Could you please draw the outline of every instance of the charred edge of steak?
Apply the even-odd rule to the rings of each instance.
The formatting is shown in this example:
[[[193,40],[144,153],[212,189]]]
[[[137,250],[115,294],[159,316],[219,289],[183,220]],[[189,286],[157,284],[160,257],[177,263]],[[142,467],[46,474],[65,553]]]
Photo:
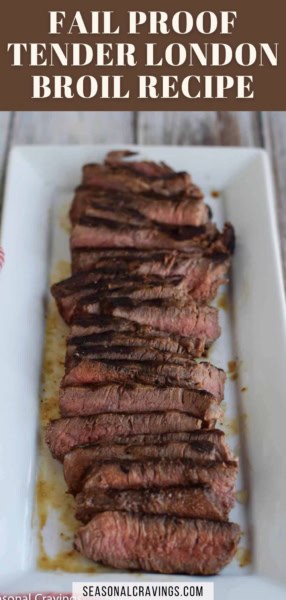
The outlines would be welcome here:
[[[201,428],[203,424],[202,420],[194,417],[186,413],[181,413],[174,411],[163,412],[151,413],[103,413],[98,415],[83,417],[60,418],[51,421],[46,429],[45,439],[54,457],[63,460],[64,455],[77,446],[88,445],[96,443],[109,442],[113,441],[116,437],[127,437],[131,435],[151,433],[166,433],[171,430],[175,432],[196,430]],[[209,428],[214,423],[209,422]]]
[[[174,239],[182,241],[210,233],[214,233],[216,231],[216,227],[211,223],[205,225],[197,226],[188,225],[184,226],[174,226],[153,221],[148,222],[146,219],[146,229],[152,228],[167,234]],[[82,216],[78,221],[79,224],[92,228],[100,226],[104,226],[115,231],[123,231],[127,229],[133,229],[137,231],[138,227],[138,224],[131,224],[121,223],[115,220],[101,218],[88,216]]]
[[[188,458],[169,459],[169,458],[154,457],[153,459],[119,460],[114,459],[108,460],[94,461],[93,465],[84,480],[83,490],[90,491],[98,488],[111,489],[147,488],[154,487],[165,488],[171,485],[175,487],[184,485],[205,484],[212,486],[214,482],[213,476],[217,479],[221,494],[225,493],[225,484],[226,482],[228,492],[233,492],[237,473],[238,465],[236,461],[209,461],[199,464],[195,460]],[[172,484],[168,483],[163,479],[167,477],[174,479]],[[189,473],[193,468],[195,475]],[[204,481],[207,475],[208,480]]]
[[[173,409],[180,412],[186,412],[205,421],[216,420],[223,421],[223,412],[220,405],[221,401],[209,393],[199,390],[187,390],[170,386],[159,387],[128,383],[126,384],[112,384],[89,386],[72,386],[60,388],[60,412],[62,416],[85,416],[111,412],[118,413],[132,411],[133,413],[140,412],[157,412],[161,410],[167,411]]]
[[[171,340],[172,345],[176,344],[179,351],[194,356],[201,357],[208,344],[208,340],[202,337],[200,338],[193,336],[183,336],[157,329],[149,325],[140,324],[120,317],[116,317],[105,315],[96,315],[83,312],[72,316],[71,323],[70,335],[69,339],[74,338],[96,334],[105,333],[113,336],[119,333],[126,336],[133,335],[146,339],[150,338],[161,339],[165,342]]]
[[[224,440],[221,440],[219,435],[214,435],[221,430],[210,430],[209,436],[207,430],[197,430],[197,433],[170,435],[167,440],[164,436],[134,436],[135,439],[119,439],[110,444],[98,444],[93,446],[77,447],[64,456],[64,475],[69,489],[73,494],[80,490],[84,481],[88,476],[96,463],[111,461],[131,461],[161,459],[175,460],[180,459],[191,460],[199,466],[222,462],[229,463],[238,462]],[[210,440],[200,439],[200,433]]]
[[[117,490],[110,489],[104,490],[98,490],[96,493],[82,492],[76,495],[76,518],[84,523],[88,523],[97,513],[113,510],[125,511],[142,514],[167,515],[185,518],[197,518],[218,521],[224,521],[228,519],[228,515],[233,505],[234,498],[231,496],[219,497],[209,486],[199,485],[184,488],[180,487],[173,487],[162,489],[153,488],[145,489]]]
[[[129,345],[115,342],[107,346],[103,344],[79,345],[66,357],[66,370],[68,371],[79,363],[82,359],[91,360],[106,360],[110,361],[115,360],[148,361],[160,364],[166,362],[170,362],[174,364],[187,365],[190,358],[178,352],[155,348],[150,345],[147,340],[142,344],[139,339],[136,345]]]
[[[187,289],[186,279],[184,275],[178,274],[167,276],[163,278],[159,275],[151,274],[126,274],[126,269],[119,270],[99,268],[92,271],[81,271],[51,286],[51,293],[57,299],[81,292],[85,292],[90,296],[99,294],[117,292],[121,289],[132,292],[147,287],[151,289],[157,287],[164,288],[167,286],[181,287]]]
[[[108,347],[120,343],[131,347],[136,346],[142,346],[148,344],[152,347],[154,346],[160,349],[169,348],[174,348],[174,352],[185,352],[184,348],[179,342],[174,340],[169,336],[164,336],[156,335],[156,329],[152,335],[152,333],[143,335],[144,330],[132,333],[131,327],[129,331],[118,332],[110,330],[99,332],[89,333],[75,336],[71,335],[68,339],[68,348],[87,348],[87,346],[98,346]],[[162,343],[162,347],[160,347],[160,343]]]
[[[139,250],[135,248],[114,248],[98,249],[86,247],[84,248],[74,248],[72,251],[72,262],[76,264],[79,257],[94,257],[94,265],[97,270],[96,263],[101,264],[103,261],[106,265],[102,268],[104,272],[114,272],[115,267],[119,268],[122,262],[127,264],[137,262],[143,263],[162,262],[162,264],[169,260],[183,261],[193,259],[194,261],[204,259],[206,251],[202,249],[193,250],[189,252],[185,250],[161,250],[157,249],[149,251]],[[212,250],[212,247],[207,253],[207,258],[214,263],[223,263],[229,258],[229,254],[226,249],[223,251]]]

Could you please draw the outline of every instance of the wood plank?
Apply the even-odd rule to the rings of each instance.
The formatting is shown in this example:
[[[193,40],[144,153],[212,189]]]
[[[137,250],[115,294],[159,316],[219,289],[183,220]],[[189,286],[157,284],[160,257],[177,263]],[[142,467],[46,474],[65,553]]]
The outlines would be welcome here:
[[[8,143],[8,137],[9,129],[11,118],[11,113],[9,112],[0,112],[0,129],[1,133],[0,138],[0,171],[2,174],[3,165],[7,151]]]
[[[1,210],[3,191],[5,176],[5,171],[7,159],[9,148],[9,135],[12,116],[12,113],[8,112],[0,112],[0,133],[1,131],[0,139],[0,210]]]
[[[15,114],[12,131],[12,144],[81,144],[104,143],[132,143],[134,140],[134,130],[133,126],[134,120],[132,112],[43,112],[19,112]]]
[[[281,244],[281,248],[285,280],[286,278],[286,112],[264,112],[262,115],[262,130],[265,148],[269,153],[272,162],[276,188],[277,213]]]
[[[140,112],[137,117],[137,139],[138,143],[161,144],[198,145],[232,145],[257,146],[261,145],[261,139],[258,113],[250,112],[164,112],[160,113],[148,112]]]
[[[219,123],[217,113],[213,112],[141,112],[137,114],[137,142],[143,144],[176,144],[183,145],[192,144],[196,145],[200,144],[211,145],[219,143]]]
[[[258,147],[262,146],[263,141],[260,124],[260,117],[259,113],[254,111],[252,112],[230,112],[224,111],[226,112],[219,112],[218,115],[220,135],[220,144],[226,146],[235,146]]]

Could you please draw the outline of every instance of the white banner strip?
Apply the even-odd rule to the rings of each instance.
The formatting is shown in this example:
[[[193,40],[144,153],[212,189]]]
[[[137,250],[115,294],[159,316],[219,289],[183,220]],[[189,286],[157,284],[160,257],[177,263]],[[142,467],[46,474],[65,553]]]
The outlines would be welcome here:
[[[95,600],[93,599],[115,600],[127,598],[131,600],[142,600],[146,599],[151,600],[165,600],[169,598],[176,598],[184,600],[196,599],[209,600],[214,600],[214,586],[213,582],[193,582],[183,583],[150,582],[138,583],[115,582],[111,583],[77,582],[73,583],[72,588],[72,593],[75,600]]]

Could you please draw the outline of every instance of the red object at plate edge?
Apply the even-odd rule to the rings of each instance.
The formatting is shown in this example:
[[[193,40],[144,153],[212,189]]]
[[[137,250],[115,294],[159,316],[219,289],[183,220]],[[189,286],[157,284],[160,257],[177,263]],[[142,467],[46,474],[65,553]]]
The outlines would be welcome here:
[[[5,253],[2,247],[0,245],[0,270],[3,266],[5,261]]]

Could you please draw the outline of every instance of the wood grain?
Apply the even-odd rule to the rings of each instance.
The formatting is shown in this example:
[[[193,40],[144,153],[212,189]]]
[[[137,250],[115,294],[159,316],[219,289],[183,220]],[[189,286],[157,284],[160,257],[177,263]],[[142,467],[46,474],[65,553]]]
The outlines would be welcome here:
[[[13,144],[84,144],[121,142],[130,143],[134,141],[133,114],[129,112],[25,112],[16,113],[13,121],[12,134]]]
[[[200,144],[207,145],[219,144],[219,124],[218,113],[214,112],[163,112],[159,113],[149,112],[139,112],[137,118],[137,142],[143,144],[172,144],[185,145],[189,144],[196,145]]]
[[[1,210],[4,181],[5,171],[10,143],[9,136],[12,117],[12,114],[8,112],[0,112],[0,208]]]
[[[220,112],[218,115],[219,125],[220,141],[221,145],[231,146],[261,147],[263,139],[260,127],[260,115],[256,112]]]
[[[286,112],[264,112],[262,115],[262,126],[264,146],[268,152],[271,158],[275,180],[278,224],[280,235],[282,256],[284,271],[284,279],[286,282]]]
[[[244,112],[164,112],[160,113],[148,112],[140,112],[137,118],[137,137],[138,143],[154,144],[205,145],[261,146],[261,139],[258,113]]]

